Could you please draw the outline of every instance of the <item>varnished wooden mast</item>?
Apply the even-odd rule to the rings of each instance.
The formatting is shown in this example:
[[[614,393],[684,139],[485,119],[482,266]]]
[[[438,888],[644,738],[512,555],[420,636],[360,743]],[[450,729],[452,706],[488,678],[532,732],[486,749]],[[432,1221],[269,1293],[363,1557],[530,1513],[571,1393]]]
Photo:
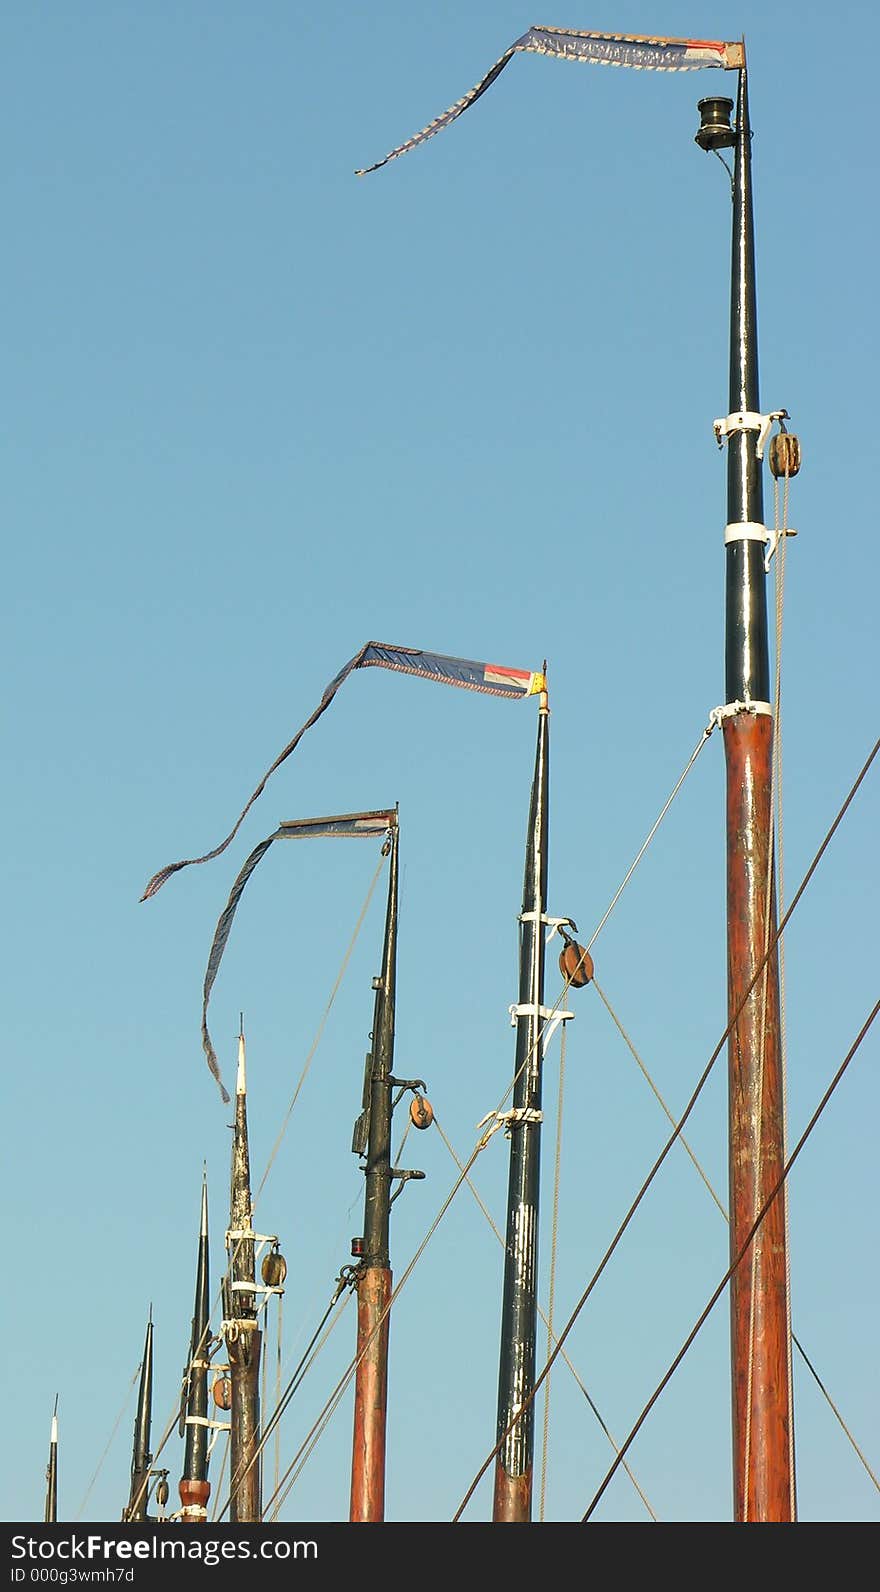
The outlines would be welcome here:
[[[734,179],[731,296],[728,464],[726,607],[726,705],[723,723],[727,790],[727,891],[729,1017],[739,1010],[777,926],[773,881],[772,792],[773,737],[764,564],[762,467],[757,426],[735,424],[759,412],[754,235],[746,68],[739,73]],[[793,1522],[795,1501],[785,1189],[781,1190],[731,1280],[733,1460],[734,1521],[738,1522]],[[729,1041],[729,1157],[731,1261],[739,1254],[760,1209],[778,1182],[784,1162],[783,1094],[777,957],[775,951],[733,1023]]]

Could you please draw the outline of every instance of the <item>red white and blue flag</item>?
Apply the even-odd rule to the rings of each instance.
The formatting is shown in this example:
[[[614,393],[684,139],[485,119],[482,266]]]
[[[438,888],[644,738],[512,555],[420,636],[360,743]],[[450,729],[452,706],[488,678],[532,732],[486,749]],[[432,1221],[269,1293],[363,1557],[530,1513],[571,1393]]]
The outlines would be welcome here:
[[[730,42],[600,33],[554,27],[534,26],[510,46],[475,87],[419,132],[373,165],[356,170],[356,175],[365,175],[414,148],[449,125],[478,99],[489,88],[517,52],[532,52],[582,62],[640,69],[675,71],[711,67],[731,69],[744,67],[744,45],[740,42]]]
[[[250,808],[262,792],[269,778],[293,751],[304,734],[325,711],[348,676],[357,669],[376,666],[487,694],[516,699],[541,692],[546,688],[543,672],[519,670],[492,664],[370,641],[364,645],[328,685],[316,709],[279,754],[256,787],[227,837],[217,846],[200,857],[182,860],[165,866],[150,879],[141,897],[142,901],[154,896],[171,875],[185,867],[210,860],[221,854],[231,842]]]
[[[222,1081],[216,1054],[207,1025],[207,1011],[211,993],[230,932],[234,916],[245,887],[254,870],[275,840],[283,839],[326,838],[365,838],[380,836],[387,839],[390,847],[391,831],[396,828],[398,821],[396,808],[285,822],[272,834],[255,847],[243,865],[231,889],[227,903],[217,923],[207,965],[204,982],[201,1030],[203,1047],[209,1067],[216,1080],[225,1104],[229,1102],[229,1095]]]

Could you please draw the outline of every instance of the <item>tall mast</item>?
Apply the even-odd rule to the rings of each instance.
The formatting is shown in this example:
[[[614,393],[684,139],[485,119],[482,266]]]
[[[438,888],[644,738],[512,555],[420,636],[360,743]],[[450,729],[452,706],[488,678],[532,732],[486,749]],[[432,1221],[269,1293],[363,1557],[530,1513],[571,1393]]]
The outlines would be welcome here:
[[[150,1450],[152,1394],[153,1356],[153,1333],[152,1312],[150,1308],[141,1367],[133,1442],[130,1494],[129,1501],[122,1517],[124,1521],[143,1521],[147,1519],[148,1492],[152,1454]]]
[[[399,826],[396,812],[390,817],[390,864],[381,976],[374,980],[375,995],[371,1050],[367,1057],[362,1114],[355,1127],[353,1152],[366,1154],[364,1221],[356,1279],[357,1299],[357,1358],[355,1378],[354,1426],[350,1500],[350,1522],[383,1522],[384,1516],[388,1354],[392,1277],[389,1247],[389,1218],[391,1198],[391,1098],[395,1021]]]
[[[522,910],[520,924],[519,1002],[515,1010],[516,1032],[513,1110],[509,1117],[510,1158],[497,1413],[497,1439],[502,1440],[495,1466],[493,1522],[530,1522],[533,1484],[533,1393],[535,1372],[538,1219],[543,1043],[544,941],[548,868],[549,718],[547,689],[540,693],[536,752],[527,835]],[[524,1413],[508,1433],[508,1428],[525,1405]]]
[[[210,1493],[208,1477],[208,1380],[210,1337],[209,1316],[209,1271],[207,1179],[204,1171],[203,1176],[195,1294],[189,1358],[185,1372],[181,1412],[181,1423],[185,1436],[185,1452],[183,1472],[179,1485],[181,1504],[180,1518],[189,1523],[201,1523],[207,1519],[207,1504]]]
[[[776,950],[755,982],[755,975],[776,932],[776,905],[773,879],[772,772],[774,729],[771,701],[764,547],[762,455],[770,418],[759,415],[755,259],[747,75],[744,65],[739,72],[734,168],[730,324],[729,416],[721,425],[727,441],[726,616],[726,703],[723,714],[727,796],[727,947],[729,1015],[733,1023],[728,1043],[730,1227],[731,1262],[739,1255],[755,1219],[780,1178],[785,1158],[778,969]],[[795,1518],[795,1496],[785,1189],[780,1190],[731,1280],[734,1520],[738,1522],[792,1522]]]
[[[231,1175],[230,1227],[226,1237],[229,1255],[224,1328],[231,1380],[230,1445],[230,1523],[261,1520],[261,1478],[258,1454],[260,1417],[259,1382],[261,1335],[257,1323],[255,1283],[255,1256],[251,1198],[247,1117],[245,1042],[242,1023],[239,1035]]]
[[[50,1437],[49,1459],[46,1471],[47,1488],[45,1500],[44,1517],[44,1523],[53,1523],[57,1521],[57,1460],[58,1438],[58,1421],[57,1417],[58,1395],[56,1395],[51,1424]]]

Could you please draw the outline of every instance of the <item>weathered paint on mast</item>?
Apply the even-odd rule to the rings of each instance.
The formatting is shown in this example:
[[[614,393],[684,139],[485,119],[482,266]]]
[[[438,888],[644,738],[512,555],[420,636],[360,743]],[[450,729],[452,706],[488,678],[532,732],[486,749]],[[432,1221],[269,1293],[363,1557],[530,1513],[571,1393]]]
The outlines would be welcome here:
[[[726,603],[726,688],[728,709],[723,729],[727,778],[727,888],[729,1013],[733,1019],[776,930],[776,907],[772,876],[772,775],[773,737],[763,541],[735,536],[727,544]],[[778,1195],[731,1280],[734,1519],[738,1522],[792,1522],[795,1518],[792,1397],[788,1348],[790,1327],[785,1209],[786,1191]],[[730,1260],[738,1255],[759,1211],[779,1180],[785,1158],[778,969],[775,950],[732,1027],[729,1042]],[[731,415],[759,413],[754,236],[746,69],[739,72],[733,203],[729,402]],[[756,429],[732,429],[728,439],[728,536],[739,525],[760,526],[763,522],[762,466]]]
[[[182,1507],[179,1515],[185,1522],[198,1523],[207,1520],[207,1504],[210,1493],[208,1477],[208,1380],[210,1337],[209,1316],[209,1269],[207,1180],[204,1172],[203,1177],[195,1295],[190,1348],[184,1390],[185,1459],[179,1490]]]
[[[50,1437],[49,1459],[46,1471],[46,1477],[47,1485],[44,1512],[44,1523],[53,1523],[57,1521],[57,1461],[58,1439],[58,1421],[57,1416],[58,1396],[56,1396],[51,1424]]]
[[[376,990],[369,1074],[369,1128],[365,1182],[363,1252],[356,1276],[357,1304],[357,1364],[355,1376],[354,1428],[350,1499],[350,1523],[384,1522],[388,1357],[392,1276],[389,1243],[391,1184],[391,1097],[395,1026],[399,827],[396,813],[391,815],[389,879],[382,967]]]
[[[261,1520],[261,1472],[258,1452],[260,1419],[259,1382],[261,1335],[257,1322],[255,1295],[255,1257],[252,1218],[247,1117],[245,1038],[242,1030],[239,1039],[232,1156],[229,1246],[230,1253],[228,1298],[224,1331],[230,1370],[232,1400],[230,1414],[230,1523]]]
[[[134,1430],[131,1472],[130,1498],[121,1518],[125,1521],[147,1521],[148,1492],[152,1454],[150,1450],[152,1397],[153,1353],[153,1325],[150,1311],[146,1332],[143,1357],[141,1367]]]
[[[528,825],[520,937],[519,1008],[516,1027],[513,1115],[509,1128],[511,1142],[502,1309],[496,1441],[501,1441],[495,1467],[493,1515],[494,1522],[530,1522],[532,1512],[535,1354],[537,1298],[537,1263],[543,1044],[541,1013],[544,989],[544,929],[542,920],[546,913],[548,865],[549,729],[547,690],[540,694],[536,755]],[[508,1433],[508,1429],[521,1409],[523,1414]]]

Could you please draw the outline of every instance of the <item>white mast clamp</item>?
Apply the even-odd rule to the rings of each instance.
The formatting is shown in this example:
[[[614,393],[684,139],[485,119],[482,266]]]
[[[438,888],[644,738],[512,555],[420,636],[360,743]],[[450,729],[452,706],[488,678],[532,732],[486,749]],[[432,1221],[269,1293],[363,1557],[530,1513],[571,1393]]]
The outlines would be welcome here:
[[[734,717],[742,713],[762,714],[772,716],[773,710],[772,705],[768,702],[754,700],[748,698],[744,701],[736,701],[714,708],[709,715],[709,722],[712,727],[721,727],[724,719]]]
[[[765,414],[752,411],[738,411],[714,420],[713,427],[719,448],[728,440],[731,434],[744,430],[755,430],[758,434],[755,453],[758,460],[762,459],[764,448],[774,421],[788,418],[788,411],[783,409]]]
[[[231,1429],[231,1423],[218,1421],[205,1417],[194,1415],[186,1415],[185,1420],[185,1425],[201,1426],[216,1432],[223,1431],[227,1431]]]
[[[543,1121],[543,1112],[535,1108],[525,1107],[511,1109],[506,1112],[489,1112],[477,1125],[478,1130],[491,1120],[492,1124],[480,1142],[480,1147],[485,1147],[489,1139],[499,1128],[504,1127],[506,1137],[510,1138],[512,1127],[517,1124],[540,1125]]]
[[[548,1045],[559,1023],[573,1019],[575,1014],[571,1011],[554,1009],[529,1003],[511,1004],[508,1009],[510,1014],[511,1026],[515,1026],[518,1019],[524,1016],[543,1019],[545,1024],[542,1034],[542,1040],[545,1047]]]
[[[731,522],[726,525],[724,535],[724,544],[728,545],[736,541],[749,540],[760,541],[768,545],[764,560],[765,574],[769,572],[770,564],[783,534],[787,536],[797,536],[797,530],[787,526],[779,530],[771,530],[759,522]]]
[[[534,922],[538,919],[550,928],[545,943],[548,945],[554,934],[564,927],[572,928],[577,933],[576,926],[570,917],[561,917],[551,916],[545,913],[539,914],[532,910],[519,913],[518,921],[522,923]]]

